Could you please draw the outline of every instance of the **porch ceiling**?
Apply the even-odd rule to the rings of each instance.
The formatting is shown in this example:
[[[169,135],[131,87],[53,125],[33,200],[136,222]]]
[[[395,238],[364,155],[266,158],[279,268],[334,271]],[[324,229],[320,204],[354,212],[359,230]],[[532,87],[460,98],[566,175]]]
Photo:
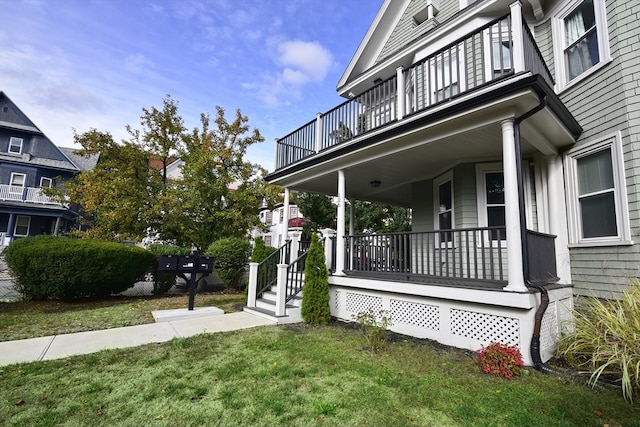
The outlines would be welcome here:
[[[412,202],[412,183],[436,177],[459,163],[486,161],[502,161],[502,134],[500,122],[508,118],[518,117],[538,104],[538,97],[534,90],[526,89],[491,97],[488,93],[501,88],[488,88],[485,94],[481,91],[444,104],[439,110],[407,117],[376,132],[372,132],[355,139],[348,144],[323,151],[288,170],[277,171],[267,178],[272,182],[296,190],[333,195],[337,194],[338,170],[344,170],[347,198],[411,207]],[[525,157],[535,153],[552,154],[557,152],[558,148],[570,145],[576,138],[558,118],[551,107],[547,107],[522,123],[521,130],[522,152]],[[380,181],[380,186],[376,188],[372,185],[372,181]]]

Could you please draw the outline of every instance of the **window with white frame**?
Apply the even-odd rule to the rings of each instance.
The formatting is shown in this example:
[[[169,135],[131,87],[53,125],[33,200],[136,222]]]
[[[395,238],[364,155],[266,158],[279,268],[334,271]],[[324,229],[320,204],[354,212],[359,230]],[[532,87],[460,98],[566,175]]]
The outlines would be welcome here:
[[[267,211],[265,214],[265,224],[270,225],[272,225],[273,219],[273,212],[271,211]]]
[[[478,223],[480,227],[505,227],[506,223],[505,208],[504,183],[504,177],[501,164],[481,164],[476,167],[477,190],[478,204]],[[506,236],[503,229],[494,229],[490,231],[491,240],[506,240]]]
[[[464,88],[459,87],[462,80],[459,77],[463,66],[463,62],[459,56],[457,45],[437,55],[430,62],[430,71],[431,77],[430,81],[432,90],[433,102],[437,102],[442,101],[460,93]]]
[[[298,207],[296,206],[291,206],[290,209],[290,218],[297,218],[298,216]]]
[[[265,246],[266,246],[270,247],[272,243],[272,236],[270,235],[266,235],[264,236],[264,240]]]
[[[10,192],[15,193],[22,193],[23,189],[25,185],[26,177],[26,175],[21,173],[13,173],[11,174],[10,183]]]
[[[43,188],[51,188],[53,185],[53,179],[48,177],[41,177],[40,182],[40,187]]]
[[[560,88],[587,75],[598,67],[596,66],[609,60],[609,44],[604,0],[572,0],[553,20],[553,31],[556,67],[556,79]]]
[[[17,215],[14,230],[14,236],[29,236],[30,222],[31,217],[27,216]]]
[[[620,133],[586,146],[582,146],[570,151],[566,156],[568,206],[571,225],[569,232],[571,244],[596,245],[602,244],[631,243],[630,233],[621,141]]]
[[[10,139],[8,151],[9,153],[20,154],[22,153],[23,143],[23,138],[15,137],[11,137]]]
[[[454,228],[454,219],[453,176],[452,172],[448,172],[434,181],[435,209],[434,215],[435,223],[434,225],[436,230],[449,230]],[[453,241],[453,234],[450,232],[446,233],[440,233],[440,243],[448,243]]]

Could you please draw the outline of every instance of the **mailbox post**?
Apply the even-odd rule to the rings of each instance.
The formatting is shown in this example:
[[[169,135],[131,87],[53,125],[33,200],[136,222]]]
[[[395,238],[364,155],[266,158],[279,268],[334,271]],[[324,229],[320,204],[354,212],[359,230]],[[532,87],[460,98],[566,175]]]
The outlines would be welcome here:
[[[207,256],[202,256],[194,252],[193,254],[185,256],[167,255],[161,255],[159,259],[158,272],[165,273],[174,273],[182,278],[189,283],[189,301],[188,310],[193,310],[194,304],[195,293],[198,281],[206,277],[213,272],[214,264],[213,257]],[[186,278],[186,273],[190,274],[190,279]],[[196,277],[201,274],[200,278]]]

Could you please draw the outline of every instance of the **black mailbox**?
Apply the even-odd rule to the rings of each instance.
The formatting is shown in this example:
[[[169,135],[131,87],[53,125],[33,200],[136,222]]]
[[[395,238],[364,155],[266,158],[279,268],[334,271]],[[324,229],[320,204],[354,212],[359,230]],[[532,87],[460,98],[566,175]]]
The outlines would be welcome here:
[[[204,256],[194,253],[194,254],[185,256],[167,255],[160,255],[158,265],[158,272],[167,273],[172,272],[177,274],[190,284],[189,306],[189,310],[193,310],[195,290],[197,285],[197,282],[213,272],[214,264],[214,258],[209,256]],[[189,274],[189,280],[184,274]]]
[[[158,272],[178,272],[178,256],[170,255],[161,255],[159,259],[158,268]]]

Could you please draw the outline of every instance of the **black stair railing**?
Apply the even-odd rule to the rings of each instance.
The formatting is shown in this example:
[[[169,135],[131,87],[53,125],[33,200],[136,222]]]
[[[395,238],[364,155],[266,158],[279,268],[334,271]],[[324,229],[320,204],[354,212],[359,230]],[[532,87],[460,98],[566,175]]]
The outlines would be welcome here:
[[[256,293],[256,299],[260,298],[264,292],[277,284],[277,265],[281,263],[287,263],[290,258],[291,242],[289,239],[285,244],[262,261],[258,266]]]

